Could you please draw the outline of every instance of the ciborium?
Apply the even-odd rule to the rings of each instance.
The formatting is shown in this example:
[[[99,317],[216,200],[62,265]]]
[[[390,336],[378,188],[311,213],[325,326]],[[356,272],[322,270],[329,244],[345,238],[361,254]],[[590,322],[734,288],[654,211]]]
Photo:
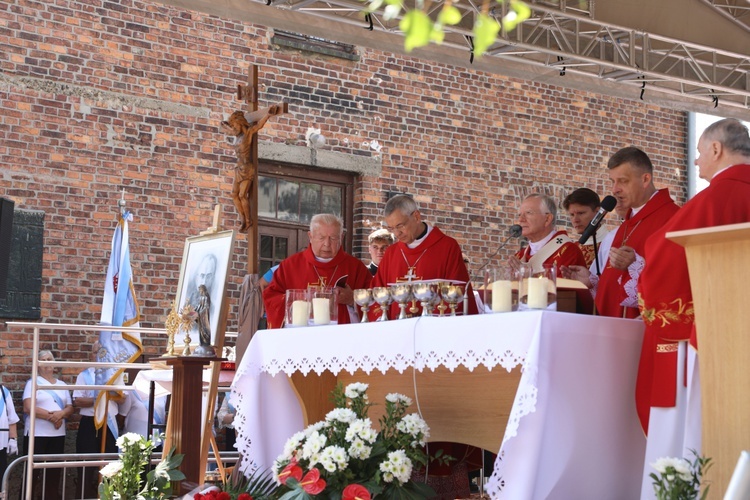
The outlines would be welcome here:
[[[398,304],[400,311],[398,319],[407,319],[406,310],[407,303],[412,299],[412,284],[404,282],[406,283],[397,283],[390,286],[392,299]]]
[[[391,293],[390,288],[386,287],[376,287],[372,289],[372,295],[374,300],[380,305],[381,311],[381,315],[377,321],[388,321],[388,312],[390,304],[393,302],[393,298],[391,297]]]
[[[416,299],[420,301],[422,309],[421,316],[432,316],[432,309],[431,304],[433,299],[436,294],[436,290],[432,283],[413,283],[412,288],[413,294]]]
[[[368,316],[369,306],[374,303],[373,295],[371,289],[355,289],[353,292],[353,298],[356,304],[357,304],[361,307],[362,315],[361,323],[369,322]]]
[[[463,301],[464,293],[462,285],[444,284],[441,289],[441,294],[443,298],[448,304],[450,308],[451,312],[450,316],[456,316],[456,310],[457,304]]]

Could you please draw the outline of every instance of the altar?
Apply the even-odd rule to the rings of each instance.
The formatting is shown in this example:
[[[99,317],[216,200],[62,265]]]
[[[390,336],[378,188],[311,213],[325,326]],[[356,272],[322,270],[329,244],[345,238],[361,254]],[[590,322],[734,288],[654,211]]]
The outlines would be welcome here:
[[[413,411],[419,411],[431,427],[431,441],[453,441],[480,446],[499,453],[488,489],[492,498],[629,499],[639,497],[645,442],[635,411],[634,388],[643,331],[642,321],[539,311],[460,317],[430,317],[375,323],[259,331],[249,345],[233,383],[238,448],[244,459],[242,467],[245,471],[270,468],[290,435],[321,419],[331,407],[326,396],[335,383],[367,382],[370,400],[381,405],[385,394],[398,391],[414,399]],[[372,407],[371,418],[375,422],[382,408]]]

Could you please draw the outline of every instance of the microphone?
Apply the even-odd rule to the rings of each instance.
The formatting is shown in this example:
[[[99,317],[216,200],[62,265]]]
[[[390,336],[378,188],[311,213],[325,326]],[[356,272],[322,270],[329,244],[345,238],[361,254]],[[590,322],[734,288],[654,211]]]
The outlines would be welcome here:
[[[607,195],[602,201],[598,211],[579,239],[579,244],[584,244],[592,234],[596,233],[599,226],[604,217],[615,208],[617,201],[612,195]]]
[[[522,228],[519,224],[515,224],[509,227],[509,236],[504,240],[493,254],[489,256],[487,260],[480,268],[475,271],[475,274],[482,270],[482,269],[488,265],[492,258],[496,256],[502,248],[504,248],[511,238],[517,238],[521,236],[522,232]]]

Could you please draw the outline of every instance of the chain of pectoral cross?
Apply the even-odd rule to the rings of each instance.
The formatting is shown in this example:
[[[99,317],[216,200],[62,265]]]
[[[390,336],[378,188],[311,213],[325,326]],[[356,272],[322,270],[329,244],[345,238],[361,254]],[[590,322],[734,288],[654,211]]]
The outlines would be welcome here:
[[[402,256],[407,266],[408,272],[401,278],[399,278],[399,281],[411,281],[417,279],[421,279],[415,274],[416,270],[416,267],[418,263],[425,254],[427,250],[426,248],[413,264],[413,265],[410,264],[402,248],[401,250]]]
[[[318,278],[318,282],[309,284],[308,286],[319,286],[325,288],[328,286],[326,282],[327,278],[321,275],[318,270],[316,266],[313,267]],[[330,278],[330,282],[334,284],[334,278],[336,274],[337,270],[339,266],[337,265],[331,274]]]

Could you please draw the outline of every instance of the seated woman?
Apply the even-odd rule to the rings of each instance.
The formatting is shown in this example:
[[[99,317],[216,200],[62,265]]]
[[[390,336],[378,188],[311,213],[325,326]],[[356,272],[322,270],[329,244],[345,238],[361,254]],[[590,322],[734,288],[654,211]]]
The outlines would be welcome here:
[[[67,384],[56,378],[54,374],[55,368],[51,366],[40,366],[38,370],[37,385],[53,385],[60,388],[50,389],[38,389],[34,396],[36,400],[35,414],[34,455],[45,454],[64,454],[66,427],[66,419],[74,412],[70,392],[64,388]],[[34,498],[42,498],[46,500],[55,500],[61,498],[61,469],[46,469],[46,478],[43,492],[35,491]],[[23,394],[23,405],[25,416],[25,430],[27,437],[30,427],[30,423],[32,380],[30,379],[26,384]],[[55,361],[52,352],[45,350],[39,352],[39,361]],[[33,490],[36,485],[41,485],[43,469],[34,473]],[[24,447],[27,454],[29,438],[27,438]]]

